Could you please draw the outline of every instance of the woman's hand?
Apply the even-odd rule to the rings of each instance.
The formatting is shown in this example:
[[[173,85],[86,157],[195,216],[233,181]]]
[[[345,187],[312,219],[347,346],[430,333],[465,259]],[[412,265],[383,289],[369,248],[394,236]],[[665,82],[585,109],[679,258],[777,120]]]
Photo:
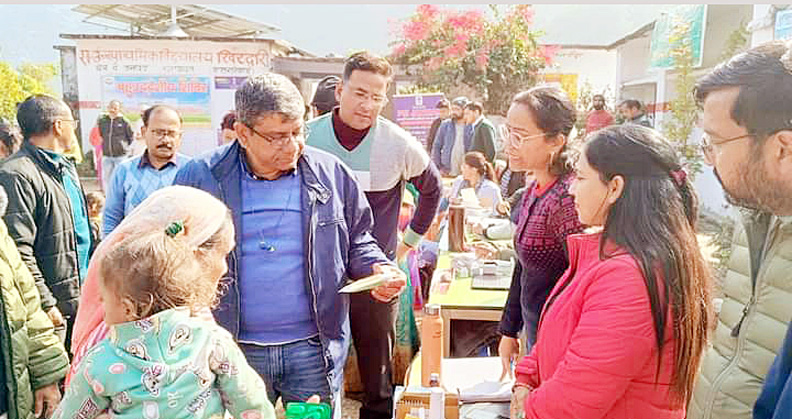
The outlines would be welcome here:
[[[529,387],[524,385],[516,385],[513,389],[511,401],[510,406],[510,419],[525,419],[525,400],[533,389]]]
[[[506,336],[502,336],[499,345],[498,352],[502,362],[502,374],[500,380],[501,381],[508,376],[513,378],[511,365],[516,361],[519,356],[520,350],[520,341],[516,338]]]
[[[499,250],[493,244],[486,242],[474,242],[469,245],[469,249],[473,251],[479,260],[493,260],[497,259],[498,254]]]
[[[501,200],[496,206],[496,211],[500,214],[505,216],[509,216],[510,214],[510,207],[508,202],[504,200]]]

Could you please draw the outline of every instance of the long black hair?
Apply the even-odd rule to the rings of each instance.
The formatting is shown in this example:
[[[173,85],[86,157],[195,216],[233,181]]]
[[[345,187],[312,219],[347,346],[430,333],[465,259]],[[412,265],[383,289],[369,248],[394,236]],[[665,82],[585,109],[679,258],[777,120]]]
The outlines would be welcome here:
[[[587,141],[584,151],[588,164],[598,172],[602,181],[606,183],[618,175],[624,177],[624,189],[620,197],[610,208],[605,222],[600,249],[600,258],[608,258],[605,243],[612,242],[633,256],[641,268],[650,302],[658,353],[657,374],[659,374],[669,312],[673,323],[674,355],[671,388],[674,401],[683,405],[690,399],[697,370],[707,340],[708,328],[713,316],[710,310],[711,274],[698,246],[695,230],[697,215],[697,197],[690,181],[682,169],[676,151],[657,131],[634,124],[626,124],[600,130],[592,134]]]

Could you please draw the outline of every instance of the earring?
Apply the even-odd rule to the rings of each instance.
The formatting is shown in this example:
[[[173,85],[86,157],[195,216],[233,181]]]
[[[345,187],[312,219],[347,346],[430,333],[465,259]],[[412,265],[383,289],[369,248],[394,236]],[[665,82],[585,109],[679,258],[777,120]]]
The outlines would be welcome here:
[[[551,167],[553,166],[555,159],[555,153],[554,151],[550,153],[550,157],[548,166]]]

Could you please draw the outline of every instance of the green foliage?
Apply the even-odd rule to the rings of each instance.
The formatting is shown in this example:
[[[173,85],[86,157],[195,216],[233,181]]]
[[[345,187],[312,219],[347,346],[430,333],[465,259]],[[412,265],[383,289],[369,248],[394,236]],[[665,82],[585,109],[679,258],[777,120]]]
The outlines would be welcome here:
[[[435,93],[444,93],[439,91],[435,88],[426,86],[418,85],[408,85],[404,86],[399,86],[397,94],[402,94],[407,95],[412,94]]]
[[[675,98],[669,103],[670,107],[671,118],[664,123],[663,131],[667,138],[674,143],[685,167],[692,177],[703,170],[703,157],[700,152],[697,145],[690,143],[690,136],[697,122],[698,114],[698,108],[693,93],[696,79],[693,74],[693,57],[691,43],[689,34],[690,26],[688,22],[677,22],[671,34],[670,44],[675,46],[670,51],[674,63],[675,85]]]
[[[46,93],[47,94],[54,94],[49,86],[53,79],[58,73],[57,66],[51,63],[39,64],[24,63],[15,69],[8,62],[0,61],[0,94],[0,116],[4,117],[10,120],[14,120],[16,115],[16,105],[32,94]]]
[[[432,5],[420,5],[412,16],[402,23],[397,40],[391,44],[394,48],[390,58],[397,64],[403,66],[407,73],[418,77],[418,89],[447,92],[455,90],[459,85],[467,85],[481,97],[488,114],[505,115],[513,95],[518,92],[534,86],[540,79],[539,72],[550,64],[557,48],[539,45],[538,40],[543,33],[532,28],[533,10],[529,5],[511,5],[504,13],[495,5],[490,6],[494,18],[488,18],[479,10],[461,11],[445,10]]]
[[[741,22],[738,28],[733,31],[729,36],[723,51],[720,57],[720,61],[725,61],[738,53],[747,49],[750,33],[745,22]]]

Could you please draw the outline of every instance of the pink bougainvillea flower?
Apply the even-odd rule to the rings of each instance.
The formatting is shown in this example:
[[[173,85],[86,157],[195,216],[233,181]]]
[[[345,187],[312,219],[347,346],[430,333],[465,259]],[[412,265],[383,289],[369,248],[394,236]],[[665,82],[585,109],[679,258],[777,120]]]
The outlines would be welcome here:
[[[487,53],[482,52],[478,53],[475,58],[476,66],[478,70],[482,71],[486,70],[489,61],[489,57]]]
[[[404,54],[406,50],[406,47],[404,43],[397,45],[393,48],[392,53],[393,57],[398,57]]]
[[[547,65],[551,65],[556,54],[562,48],[558,45],[540,45],[537,50],[537,54],[542,57]]]
[[[525,4],[521,4],[514,7],[514,13],[521,17],[527,25],[531,25],[533,23],[534,13],[534,9],[529,5]]]
[[[437,6],[429,4],[418,5],[416,12],[418,15],[426,18],[430,20],[434,19],[436,17],[440,14],[440,10]]]
[[[419,20],[412,20],[405,25],[403,32],[405,38],[412,41],[416,41],[424,39],[428,35],[429,31],[429,26],[426,22]]]

